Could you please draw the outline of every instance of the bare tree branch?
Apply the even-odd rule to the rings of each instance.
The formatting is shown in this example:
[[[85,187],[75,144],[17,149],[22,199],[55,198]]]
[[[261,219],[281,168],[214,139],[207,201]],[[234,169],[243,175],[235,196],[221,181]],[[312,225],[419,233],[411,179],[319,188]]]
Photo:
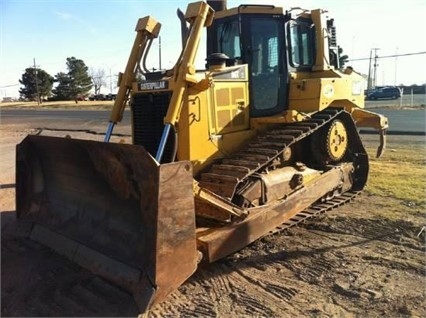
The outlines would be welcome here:
[[[102,68],[94,69],[93,67],[91,68],[90,69],[90,76],[92,80],[94,87],[95,92],[94,93],[95,95],[99,94],[102,86],[106,85],[105,76],[105,70]]]

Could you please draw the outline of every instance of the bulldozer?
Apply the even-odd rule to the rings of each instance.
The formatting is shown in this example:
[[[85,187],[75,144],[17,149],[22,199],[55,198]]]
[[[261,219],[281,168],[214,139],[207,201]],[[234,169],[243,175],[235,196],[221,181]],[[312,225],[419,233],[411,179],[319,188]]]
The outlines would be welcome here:
[[[119,87],[103,141],[28,135],[16,148],[16,207],[18,220],[30,225],[29,238],[46,245],[96,274],[131,292],[142,313],[163,300],[181,285],[203,264],[209,264],[234,253],[269,233],[278,231],[350,201],[365,187],[368,175],[368,156],[358,132],[361,126],[376,129],[380,135],[377,156],[383,154],[388,121],[386,117],[364,109],[364,78],[350,67],[341,68],[334,21],[324,9],[306,10],[295,8],[287,10],[271,5],[243,5],[228,9],[226,0],[189,3],[185,13],[178,10],[182,32],[182,49],[173,68],[151,72],[145,63],[151,46],[159,34],[162,25],[150,16],[139,19],[135,29],[136,35],[125,70],[119,77]],[[131,116],[132,144],[110,142],[114,128],[122,119],[128,105]],[[204,29],[207,37],[204,69],[196,70],[195,63]]]

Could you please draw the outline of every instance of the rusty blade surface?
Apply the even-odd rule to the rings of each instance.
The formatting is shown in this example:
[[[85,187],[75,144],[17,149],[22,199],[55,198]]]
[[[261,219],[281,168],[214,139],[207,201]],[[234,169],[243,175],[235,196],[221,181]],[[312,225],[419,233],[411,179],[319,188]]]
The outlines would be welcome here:
[[[40,136],[28,136],[17,146],[16,167],[16,202],[18,219],[34,223],[29,237],[52,248],[83,266],[132,292],[141,312],[159,302],[179,286],[197,269],[194,203],[192,188],[192,169],[189,162],[181,162],[159,165],[143,147],[138,146]]]

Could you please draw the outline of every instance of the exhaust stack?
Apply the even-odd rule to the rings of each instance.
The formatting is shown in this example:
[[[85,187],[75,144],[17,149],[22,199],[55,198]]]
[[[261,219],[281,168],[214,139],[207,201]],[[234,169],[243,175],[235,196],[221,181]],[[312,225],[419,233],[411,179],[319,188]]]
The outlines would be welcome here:
[[[223,11],[227,9],[227,0],[209,0],[211,1],[207,1],[207,4],[216,12]],[[212,52],[213,48],[213,43],[211,39],[214,38],[214,34],[212,34],[213,30],[213,28],[207,28],[207,52],[206,56],[208,56],[213,53],[219,53],[217,52]]]
[[[215,12],[222,11],[227,9],[227,0],[210,0],[212,1],[207,1],[207,4],[211,7],[212,7]]]

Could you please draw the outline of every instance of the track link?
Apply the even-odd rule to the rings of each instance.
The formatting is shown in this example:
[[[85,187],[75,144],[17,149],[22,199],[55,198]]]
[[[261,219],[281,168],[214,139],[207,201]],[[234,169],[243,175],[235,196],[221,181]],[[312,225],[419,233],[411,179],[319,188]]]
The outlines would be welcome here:
[[[238,188],[253,174],[263,172],[271,165],[273,161],[283,155],[286,149],[317,131],[335,118],[342,118],[347,124],[349,128],[351,136],[358,136],[352,141],[353,151],[356,155],[365,154],[365,151],[360,140],[354,124],[349,114],[341,109],[327,109],[314,115],[307,121],[282,125],[282,127],[271,130],[254,138],[246,147],[227,158],[222,159],[220,163],[215,164],[209,171],[201,174],[200,185],[205,188],[231,201]],[[358,173],[358,177],[362,179],[366,177],[366,173]],[[357,183],[366,183],[362,180]],[[368,171],[368,161],[366,164]],[[363,163],[360,170],[362,170]]]
[[[348,191],[337,197],[331,199],[325,202],[320,202],[311,206],[307,209],[303,210],[267,234],[274,234],[279,233],[291,227],[303,222],[312,217],[315,217],[319,215],[341,206],[349,202],[362,192],[359,191]]]

